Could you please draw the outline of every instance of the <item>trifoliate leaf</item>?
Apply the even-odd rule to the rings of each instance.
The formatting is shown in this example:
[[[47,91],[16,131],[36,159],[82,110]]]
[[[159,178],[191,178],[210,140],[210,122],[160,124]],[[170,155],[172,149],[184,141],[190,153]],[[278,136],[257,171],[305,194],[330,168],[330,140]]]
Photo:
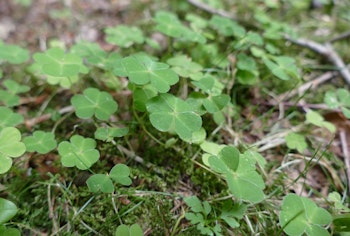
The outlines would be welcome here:
[[[24,118],[20,114],[16,113],[15,113],[9,108],[0,106],[0,118],[1,116],[0,123],[0,130],[5,127],[15,126],[23,122]]]
[[[293,132],[290,132],[286,137],[286,143],[288,147],[288,148],[292,149],[296,149],[299,151],[297,152],[303,153],[303,151],[307,148],[307,144],[304,136]]]
[[[100,120],[108,120],[111,115],[116,112],[118,108],[118,104],[114,101],[112,96],[108,93],[103,91],[102,92],[95,88],[88,88],[84,90],[83,95],[79,94],[72,97],[71,102],[75,109],[76,114],[79,118],[86,119],[90,118],[94,115]]]
[[[156,62],[148,57],[130,56],[122,59],[122,65],[127,75],[131,82],[137,85],[145,85],[150,83],[156,90],[162,93],[165,93],[169,91],[171,85],[176,84],[179,79],[177,74],[173,70],[169,69],[169,65],[164,63]]]
[[[131,178],[129,177],[130,173],[130,171],[129,167],[123,164],[118,164],[114,166],[110,172],[109,175],[114,181],[125,186],[129,186],[132,182]]]
[[[29,58],[29,54],[28,50],[22,48],[16,45],[0,44],[0,61],[3,60],[7,61],[13,64],[20,64],[28,60]]]
[[[23,140],[24,143],[28,152],[37,152],[41,154],[45,154],[56,148],[57,144],[55,137],[53,133],[40,131],[35,131],[32,136],[26,137]]]
[[[15,158],[20,156],[23,155],[26,150],[25,144],[20,141],[21,139],[21,134],[19,130],[13,127],[5,127],[7,128],[3,128],[0,132],[0,164],[1,162],[0,169],[0,174],[4,174],[5,173],[11,168],[12,164],[12,159],[10,158]]]
[[[114,189],[114,186],[112,181],[109,176],[102,174],[94,174],[87,179],[86,183],[90,191],[95,193],[100,191],[104,193],[113,193]]]
[[[76,166],[78,169],[85,170],[89,168],[99,159],[100,155],[99,151],[95,149],[96,145],[96,140],[89,138],[85,138],[79,135],[75,135],[70,138],[70,142],[66,141],[61,142],[58,147],[58,151],[61,157],[61,161],[64,166],[68,167],[72,167]]]
[[[284,232],[291,236],[304,234],[312,236],[326,236],[330,235],[328,231],[323,226],[330,223],[333,217],[324,209],[319,207],[311,200],[307,198],[301,197],[294,194],[288,194],[284,199],[282,203],[282,210],[280,213],[279,220]]]
[[[106,37],[106,41],[112,44],[125,48],[127,48],[131,46],[135,43],[139,44],[143,43],[145,39],[144,38],[142,31],[137,27],[122,25],[117,25],[119,26],[106,28],[105,31],[107,35]]]
[[[193,132],[197,131],[201,128],[202,122],[201,117],[193,111],[191,106],[184,101],[170,94],[162,94],[158,96],[151,99],[147,104],[147,109],[150,114],[150,121],[154,127],[161,131],[168,132],[173,132],[177,133],[181,137],[179,138],[188,139],[192,137]]]

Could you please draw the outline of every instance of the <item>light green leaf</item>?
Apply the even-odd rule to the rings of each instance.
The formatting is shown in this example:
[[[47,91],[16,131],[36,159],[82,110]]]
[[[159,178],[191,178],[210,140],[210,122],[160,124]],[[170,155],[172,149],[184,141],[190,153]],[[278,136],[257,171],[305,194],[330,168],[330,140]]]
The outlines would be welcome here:
[[[129,176],[130,175],[130,171],[129,167],[123,164],[118,164],[114,166],[110,172],[109,175],[113,180],[125,186],[129,186],[132,182],[132,181]]]
[[[114,187],[113,183],[109,177],[109,176],[102,174],[94,174],[87,179],[86,183],[90,191],[95,193],[100,191],[104,193],[113,193],[114,189]]]
[[[293,58],[280,56],[281,57],[273,57],[273,58],[275,62],[274,62],[270,60],[265,57],[263,60],[264,63],[270,70],[275,76],[282,80],[289,80],[293,78],[298,79],[300,78],[297,66],[295,65],[295,61]]]
[[[297,152],[303,153],[303,151],[307,148],[307,144],[304,136],[293,132],[291,132],[284,138],[286,139],[286,143],[288,147],[288,148],[292,149],[296,149],[299,151]]]
[[[95,131],[94,136],[97,139],[102,140],[107,142],[111,142],[115,137],[121,137],[125,136],[128,132],[128,128],[111,127],[107,126],[108,127],[100,127]]]
[[[7,61],[13,64],[20,64],[28,60],[29,58],[29,54],[28,50],[22,48],[16,45],[0,44],[0,61],[3,60]]]
[[[333,109],[338,108],[341,104],[338,100],[336,93],[337,92],[331,91],[327,91],[324,98],[324,102],[331,108]]]
[[[192,76],[192,75],[197,73],[201,71],[203,69],[201,65],[192,61],[192,59],[185,55],[178,55],[167,60],[167,63],[172,66],[172,68],[179,76],[187,78]]]
[[[282,210],[280,213],[279,220],[284,232],[291,236],[296,235],[300,235],[304,233],[311,236],[325,236],[330,235],[326,229],[322,226],[329,224],[332,219],[331,215],[325,210],[317,206],[314,202],[309,199],[292,194],[288,194],[284,199],[282,203]]]
[[[129,227],[128,225],[122,225],[118,226],[118,227],[114,235],[115,236],[142,236],[144,235],[141,227],[137,224],[134,224]]]
[[[37,152],[41,154],[45,154],[56,148],[57,144],[55,137],[53,133],[40,131],[35,131],[32,136],[26,137],[23,140],[24,143],[28,152]]]
[[[0,225],[1,225],[5,223],[15,216],[18,211],[17,206],[12,202],[3,198],[0,198]]]
[[[205,98],[203,101],[203,105],[208,112],[210,113],[214,113],[219,111],[223,109],[229,102],[230,101],[230,97],[226,94],[220,94],[222,95],[212,96],[208,96],[206,100]]]
[[[255,203],[262,201],[265,197],[263,191],[265,185],[261,175],[256,172],[256,166],[255,168],[256,159],[252,159],[249,155],[239,155],[239,152],[233,147],[225,147],[219,152],[218,156],[210,156],[208,159],[208,163],[211,169],[223,175],[227,182],[229,189],[236,198]]]
[[[15,228],[6,228],[5,225],[0,225],[0,236],[21,236],[21,234],[19,230]]]
[[[61,142],[58,147],[58,152],[61,157],[61,161],[64,166],[68,167],[72,167],[76,166],[78,169],[85,170],[89,168],[99,159],[100,155],[99,151],[95,149],[96,145],[96,140],[89,138],[85,138],[79,135],[75,135],[70,138],[70,142],[66,141]]]
[[[173,70],[169,69],[169,65],[162,63],[156,62],[148,57],[142,56],[144,57],[136,56],[130,56],[122,59],[122,65],[128,77],[131,82],[137,85],[141,85],[150,84],[158,91],[162,93],[165,93],[169,91],[171,85],[173,85],[177,83],[179,79],[177,75]]]
[[[6,90],[0,90],[0,100],[4,102],[4,104],[8,107],[19,105],[20,101],[20,98],[17,94],[29,91],[29,86],[21,85],[16,82],[16,81],[8,79],[7,79],[2,82],[2,83]]]
[[[238,60],[237,65],[238,70],[237,71],[236,76],[238,80],[241,84],[254,84],[257,80],[259,74],[255,61],[252,57],[247,56],[246,54],[240,53],[237,57]]]
[[[111,115],[118,110],[118,104],[114,101],[112,96],[108,93],[103,91],[102,92],[95,88],[88,88],[84,90],[83,95],[79,94],[72,97],[71,102],[75,109],[76,115],[80,118],[86,119],[90,118],[94,115],[100,120],[108,120]]]
[[[133,103],[135,108],[139,111],[144,112],[148,109],[146,109],[146,104],[149,99],[156,96],[158,93],[158,92],[154,87],[147,85],[146,85],[142,87],[144,88],[136,88],[133,92]]]
[[[337,89],[336,94],[337,92],[337,97],[338,97],[340,102],[345,106],[350,107],[350,93],[347,89],[341,88],[342,89]]]
[[[217,15],[213,15],[210,21],[209,20],[209,25],[218,30],[220,34],[224,35],[225,36],[234,36],[238,38],[240,38],[244,36],[246,32],[244,28],[234,21],[229,19],[225,17],[222,17]]]
[[[24,119],[22,118],[24,117],[17,113],[15,113],[9,108],[0,106],[0,118],[1,116],[0,123],[0,130],[4,128],[5,127],[15,126],[22,123]]]
[[[52,48],[43,53],[34,53],[33,57],[37,64],[41,65],[41,71],[45,74],[49,76],[58,77],[69,77],[78,75],[80,73],[87,73],[87,68],[83,64],[82,59],[77,54],[69,53],[66,54],[61,48]]]
[[[197,196],[192,196],[184,198],[185,203],[191,208],[191,211],[198,213],[204,213],[205,211],[203,206],[202,203]]]
[[[105,68],[106,66],[105,64],[107,60],[107,54],[97,43],[93,43],[84,41],[80,41],[72,46],[71,51],[73,53],[78,55],[83,58],[86,58],[87,62],[93,65],[97,66],[101,68]]]
[[[264,169],[267,162],[263,156],[259,153],[255,151],[250,150],[248,149],[242,154],[240,154],[249,160],[253,162],[251,163],[256,163],[256,161],[261,168],[262,169]]]
[[[318,113],[314,111],[311,110],[307,112],[306,117],[306,121],[310,123],[320,127],[324,127],[328,129],[330,132],[334,133],[336,130],[336,128],[332,123],[325,121],[323,117]]]
[[[175,14],[170,12],[159,10],[161,11],[157,11],[156,16],[155,14],[154,20],[157,24],[156,29],[164,34],[169,36],[172,37],[181,39],[185,41],[196,42],[203,44],[206,42],[206,39],[199,33],[183,25]]]
[[[112,44],[125,48],[127,48],[131,46],[136,43],[136,44],[140,44],[144,42],[145,40],[142,32],[138,27],[122,25],[119,25],[115,27],[109,27],[105,29],[106,35],[106,41]]]
[[[190,106],[184,101],[170,94],[162,94],[158,96],[151,99],[147,104],[147,109],[150,114],[150,120],[153,126],[159,130],[165,132],[174,132],[178,134],[180,138],[187,139],[191,139],[193,132],[198,131],[202,125],[202,121],[200,116],[193,112],[192,107]]]
[[[11,168],[12,164],[12,160],[11,158],[19,157],[19,156],[23,155],[26,149],[24,143],[20,142],[21,138],[21,134],[19,130],[13,127],[5,127],[7,128],[3,128],[0,132],[0,163],[2,163],[0,169],[0,174],[2,174],[6,172]]]
[[[231,171],[236,171],[238,167],[239,163],[239,158],[240,154],[238,150],[235,147],[231,146],[226,146],[219,152],[218,157],[218,158],[222,160]]]

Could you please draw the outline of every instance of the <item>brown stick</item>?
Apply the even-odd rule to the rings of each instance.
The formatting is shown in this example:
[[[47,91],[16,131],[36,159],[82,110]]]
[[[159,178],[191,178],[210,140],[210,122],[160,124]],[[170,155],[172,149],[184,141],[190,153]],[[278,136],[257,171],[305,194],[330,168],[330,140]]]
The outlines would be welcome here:
[[[336,66],[339,70],[339,72],[346,82],[350,85],[350,74],[349,70],[346,65],[336,51],[335,51],[330,43],[321,44],[316,42],[305,39],[299,38],[301,39],[294,39],[287,35],[286,34],[284,38],[293,43],[310,49],[317,53],[321,54],[325,57]]]
[[[340,132],[340,139],[343,153],[344,157],[344,161],[346,169],[347,179],[348,183],[347,186],[349,194],[350,194],[350,156],[348,148],[348,144],[346,131],[342,130]]]

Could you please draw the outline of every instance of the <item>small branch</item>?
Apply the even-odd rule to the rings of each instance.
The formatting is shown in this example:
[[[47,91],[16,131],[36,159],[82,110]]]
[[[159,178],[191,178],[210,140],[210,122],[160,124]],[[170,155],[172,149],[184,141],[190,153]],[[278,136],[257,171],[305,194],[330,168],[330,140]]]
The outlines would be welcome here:
[[[38,117],[37,117],[27,120],[24,122],[26,127],[30,130],[33,126],[37,124],[45,121],[50,119],[52,115],[53,114],[50,113],[42,115]],[[74,111],[74,107],[72,106],[68,106],[59,110],[58,113],[61,115],[69,112]]]
[[[346,131],[342,130],[340,132],[340,139],[343,153],[344,157],[344,161],[346,169],[347,179],[348,183],[347,184],[347,188],[350,195],[350,156],[348,148],[348,142],[347,138]]]
[[[332,43],[336,41],[337,41],[350,37],[350,30],[348,31],[347,31],[339,35],[334,37],[327,42]]]
[[[285,35],[286,40],[287,40],[293,43],[310,49],[317,53],[318,53],[324,56],[338,68],[341,75],[350,86],[350,74],[349,70],[341,58],[336,51],[335,51],[330,43],[321,44],[316,42],[305,39],[294,39],[287,35]]]
[[[337,73],[332,71],[329,71],[316,78],[311,81],[310,81],[291,91],[289,91],[278,96],[276,100],[277,100],[278,103],[288,99],[297,95],[301,95],[305,93],[304,92],[310,89],[314,89],[321,84],[331,79],[336,76]]]
[[[209,5],[200,1],[196,0],[188,0],[189,3],[197,7],[202,10],[203,10],[212,14],[214,14],[228,18],[234,20],[238,20],[234,15],[226,11],[218,9],[213,8]]]
[[[240,19],[233,14],[227,11],[219,9],[216,9],[207,4],[202,2],[198,0],[187,0],[190,4],[204,11],[212,14],[221,16],[238,22],[243,25],[247,27],[255,28],[259,28],[257,26],[248,21],[247,21]]]

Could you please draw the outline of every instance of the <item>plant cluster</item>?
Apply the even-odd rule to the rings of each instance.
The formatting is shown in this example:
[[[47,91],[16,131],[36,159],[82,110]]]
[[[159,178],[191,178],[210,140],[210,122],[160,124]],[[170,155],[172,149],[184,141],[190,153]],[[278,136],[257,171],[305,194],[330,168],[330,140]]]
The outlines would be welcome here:
[[[252,234],[266,227],[273,228],[270,232],[292,235],[327,235],[349,231],[349,215],[343,214],[350,211],[335,192],[328,198],[329,210],[319,207],[313,200],[286,191],[284,186],[271,186],[266,172],[270,166],[259,149],[235,138],[235,132],[241,132],[240,127],[231,127],[233,118],[248,95],[238,93],[263,84],[272,85],[287,81],[296,85],[301,82],[301,71],[294,57],[286,54],[281,47],[283,35],[293,33],[291,27],[273,19],[258,9],[255,13],[255,22],[261,27],[252,29],[238,22],[219,15],[213,15],[208,19],[198,14],[188,13],[181,17],[170,11],[157,11],[152,18],[149,32],[143,31],[142,27],[123,25],[105,28],[106,41],[119,50],[105,51],[96,43],[80,41],[68,48],[56,46],[49,47],[46,51],[31,54],[25,48],[0,42],[1,81],[0,100],[0,174],[8,179],[20,171],[25,158],[30,156],[51,155],[59,156],[59,166],[62,171],[73,169],[88,174],[82,188],[88,188],[91,196],[100,196],[113,199],[126,193],[133,195],[137,189],[135,171],[131,164],[116,162],[112,166],[105,164],[112,158],[105,154],[104,147],[120,151],[129,139],[146,136],[149,142],[192,161],[208,175],[212,175],[226,188],[206,196],[169,196],[183,199],[185,212],[173,226],[172,236],[180,232],[179,225],[184,217],[190,225],[187,230],[197,230],[203,235],[226,235],[238,232],[244,223]],[[322,127],[334,133],[336,128],[315,110],[309,110],[305,117],[305,122],[300,122],[299,129],[289,130],[284,137],[286,150],[303,154],[305,150],[313,150],[304,132],[311,127]],[[15,195],[12,201],[0,197],[0,235],[21,235],[15,216],[18,211]],[[331,108],[340,108],[346,117],[350,117],[350,94],[344,88],[325,94],[325,103]],[[39,95],[37,91],[51,90],[52,95],[38,111],[31,111],[25,116],[21,110],[25,105],[23,98]],[[113,230],[115,235],[144,235],[142,221],[123,224],[123,218],[118,215],[121,224]],[[264,204],[273,206],[266,211],[278,220],[278,224],[273,226],[268,223],[259,223],[259,217],[264,213]],[[11,70],[23,69],[29,81],[11,78]],[[159,42],[151,37],[154,32],[162,35],[167,42],[168,51],[163,51]],[[219,134],[221,130],[230,133],[230,142],[223,142]],[[139,160],[136,154],[124,151],[130,158],[145,164],[146,160]],[[130,118],[123,120],[120,114],[127,109]],[[186,149],[194,149],[192,160],[186,153]],[[315,155],[313,159],[305,161],[308,166],[320,157]],[[119,99],[125,94],[132,99]],[[89,199],[82,209],[88,207]]]

